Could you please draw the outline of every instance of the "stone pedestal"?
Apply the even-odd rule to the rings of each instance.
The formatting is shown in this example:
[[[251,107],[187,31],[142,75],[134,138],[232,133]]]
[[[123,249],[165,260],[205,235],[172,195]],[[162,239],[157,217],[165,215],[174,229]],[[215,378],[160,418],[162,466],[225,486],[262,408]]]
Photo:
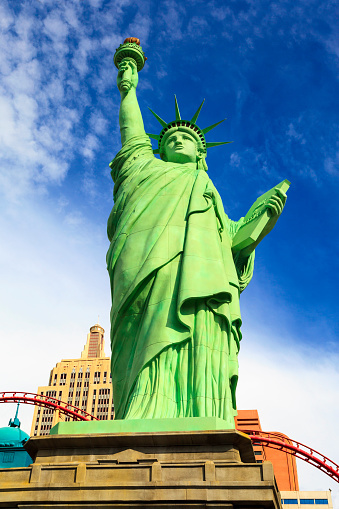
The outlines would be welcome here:
[[[28,453],[36,459],[30,467],[0,470],[0,507],[37,508],[132,508],[211,508],[244,509],[281,508],[280,497],[275,481],[271,462],[256,463],[250,439],[241,432],[231,431],[156,432],[63,435],[31,438],[27,444]]]

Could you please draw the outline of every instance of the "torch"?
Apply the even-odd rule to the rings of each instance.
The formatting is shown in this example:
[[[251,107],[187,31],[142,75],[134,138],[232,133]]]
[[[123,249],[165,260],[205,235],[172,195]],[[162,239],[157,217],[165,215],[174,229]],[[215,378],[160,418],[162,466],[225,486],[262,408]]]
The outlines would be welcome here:
[[[114,57],[114,63],[118,70],[122,61],[126,61],[131,60],[136,64],[138,73],[144,66],[145,62],[147,59],[140,45],[140,40],[134,37],[130,37],[125,39],[124,43],[119,46],[116,50]],[[127,91],[130,87],[130,83],[132,72],[130,66],[126,66],[125,70],[122,69],[123,73],[120,88],[121,90],[125,90]]]

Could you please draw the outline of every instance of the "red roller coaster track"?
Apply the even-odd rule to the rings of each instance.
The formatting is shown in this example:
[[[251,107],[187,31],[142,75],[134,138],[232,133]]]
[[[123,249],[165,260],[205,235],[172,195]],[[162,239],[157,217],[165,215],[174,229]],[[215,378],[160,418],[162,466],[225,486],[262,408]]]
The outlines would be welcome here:
[[[339,483],[339,465],[338,465],[328,458],[310,447],[303,444],[290,438],[286,441],[282,438],[277,439],[277,433],[260,431],[246,430],[252,441],[260,441],[263,446],[273,448],[294,456],[303,460],[325,473],[334,480]]]
[[[24,392],[0,392],[0,403],[22,403],[44,407],[47,407],[55,410],[59,410],[59,412],[71,417],[75,420],[82,420],[86,421],[91,420],[98,420],[97,418],[79,408],[61,401],[52,397],[39,394]]]
[[[291,439],[286,440],[280,436],[277,440],[277,432],[268,432],[249,430],[245,430],[253,442],[261,442],[263,446],[273,448],[292,455],[305,461],[323,472],[339,483],[339,466],[330,459],[306,445]],[[22,403],[46,407],[56,410],[76,420],[82,420],[86,421],[99,419],[82,410],[74,406],[65,403],[52,397],[32,393],[22,392],[0,392],[0,403]]]

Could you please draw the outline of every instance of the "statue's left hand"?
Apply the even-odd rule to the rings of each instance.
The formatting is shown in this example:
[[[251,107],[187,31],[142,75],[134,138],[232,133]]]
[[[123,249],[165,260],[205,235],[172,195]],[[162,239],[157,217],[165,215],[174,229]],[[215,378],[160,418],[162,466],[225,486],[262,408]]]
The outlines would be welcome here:
[[[272,218],[274,217],[278,218],[282,211],[285,205],[287,197],[286,193],[282,192],[279,188],[275,188],[275,190],[277,194],[271,197],[266,206],[266,207],[269,211],[270,215]]]

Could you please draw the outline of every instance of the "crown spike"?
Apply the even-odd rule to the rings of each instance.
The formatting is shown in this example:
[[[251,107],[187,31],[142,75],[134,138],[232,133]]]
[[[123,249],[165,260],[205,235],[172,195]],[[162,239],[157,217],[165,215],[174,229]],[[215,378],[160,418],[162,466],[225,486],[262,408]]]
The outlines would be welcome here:
[[[176,95],[174,95],[175,99],[175,109],[176,121],[180,121],[181,119],[181,117],[179,109],[177,100]]]
[[[225,121],[227,119],[224,119],[214,124],[203,129],[202,130],[203,133],[205,134],[216,127],[217,126],[221,123]]]
[[[159,141],[160,135],[153,134],[147,133],[146,134],[146,135],[155,140]]]
[[[162,126],[162,127],[166,127],[167,125],[167,123],[162,119],[150,108],[149,109],[151,112]]]
[[[228,142],[207,142],[206,144],[206,148],[210,148],[215,147],[221,145],[232,143],[234,142],[232,141]]]
[[[204,99],[196,112],[193,117],[192,116],[191,122],[195,124],[197,120],[200,113],[202,107],[205,101],[205,99]]]

